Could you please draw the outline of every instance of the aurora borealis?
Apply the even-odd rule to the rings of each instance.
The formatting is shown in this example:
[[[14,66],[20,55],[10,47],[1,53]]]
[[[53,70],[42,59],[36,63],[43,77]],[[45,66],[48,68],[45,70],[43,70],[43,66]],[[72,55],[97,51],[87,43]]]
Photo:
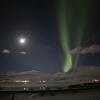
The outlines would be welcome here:
[[[1,9],[0,18],[0,73],[17,72],[21,71],[36,70],[43,72],[49,73],[64,72],[67,74],[71,72],[74,72],[74,68],[82,67],[87,66],[100,66],[100,54],[99,49],[94,45],[100,45],[100,8],[99,1],[97,0],[28,0],[24,0],[24,2],[21,0],[14,1],[14,0],[10,2],[9,1],[5,2],[5,0],[2,0],[0,4]],[[93,53],[89,53],[89,51],[87,50],[93,51]],[[94,50],[99,51],[95,53]],[[86,52],[88,53],[83,53]]]
[[[72,57],[70,45],[70,41],[69,43],[70,39],[69,34],[70,34],[69,29],[69,24],[71,19],[69,17],[69,12],[71,12],[70,1],[68,0],[59,0],[58,7],[58,20],[59,26],[58,24],[59,28],[58,26],[59,31],[59,35],[61,43],[62,48],[65,56],[65,59],[63,69],[64,72],[68,72],[72,67],[73,66],[76,66],[77,65],[78,57],[79,59],[79,54],[77,54],[75,63],[74,65],[72,64],[73,60],[72,62]],[[80,47],[82,39],[83,34],[85,33],[86,21],[88,15],[89,1],[90,0],[85,1],[87,0],[76,0],[74,6],[75,4],[74,8],[75,14],[77,17],[77,22],[73,24],[77,26],[76,31],[77,36],[76,37],[76,47]]]

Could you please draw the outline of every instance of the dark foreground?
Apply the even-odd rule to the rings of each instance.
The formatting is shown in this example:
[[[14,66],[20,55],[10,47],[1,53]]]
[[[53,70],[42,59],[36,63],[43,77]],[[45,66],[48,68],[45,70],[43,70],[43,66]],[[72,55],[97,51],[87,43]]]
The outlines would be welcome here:
[[[74,88],[65,89],[53,90],[46,90],[30,91],[0,91],[0,100],[100,100],[100,87],[76,87]]]

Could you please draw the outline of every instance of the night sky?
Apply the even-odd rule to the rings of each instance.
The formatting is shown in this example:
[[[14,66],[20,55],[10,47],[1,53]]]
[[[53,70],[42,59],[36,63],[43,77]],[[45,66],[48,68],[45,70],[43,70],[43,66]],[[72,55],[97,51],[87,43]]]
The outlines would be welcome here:
[[[16,72],[30,70],[39,70],[39,71],[52,73],[59,72],[63,71],[64,56],[59,39],[58,30],[57,12],[57,8],[58,0],[7,0],[4,0],[0,1],[0,73],[12,72]],[[82,47],[88,47],[92,45],[100,45],[100,20],[99,1],[95,0],[91,0],[90,8],[89,6],[88,16],[86,22],[86,28],[84,36],[82,37],[81,46]],[[77,16],[75,16],[75,1],[79,1],[77,0],[67,0],[69,1],[70,13],[70,25],[69,23],[70,35],[69,39],[70,41],[70,48],[72,49],[76,48],[75,42],[76,40],[76,23],[78,20]],[[100,52],[97,53],[91,54],[80,54],[79,61],[77,66],[96,66],[100,67],[100,60],[99,62],[100,56]],[[18,42],[19,37],[24,37],[27,39],[26,44],[22,45]],[[8,53],[3,51],[5,50],[5,49],[9,51]],[[22,54],[21,52],[26,52],[26,54]]]

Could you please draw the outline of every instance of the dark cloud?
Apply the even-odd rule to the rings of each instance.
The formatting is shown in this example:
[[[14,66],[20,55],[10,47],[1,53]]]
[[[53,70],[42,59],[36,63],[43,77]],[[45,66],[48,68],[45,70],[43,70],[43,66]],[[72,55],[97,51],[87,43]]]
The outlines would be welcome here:
[[[72,50],[72,54],[78,54],[76,53],[85,54],[92,53],[90,54],[99,53],[100,51],[100,45],[91,45],[91,46],[83,48],[82,47],[80,48],[76,48]]]
[[[10,54],[11,53],[9,49],[3,49],[1,52],[4,54]]]
[[[28,53],[24,51],[23,52],[19,52],[20,54],[25,55]]]

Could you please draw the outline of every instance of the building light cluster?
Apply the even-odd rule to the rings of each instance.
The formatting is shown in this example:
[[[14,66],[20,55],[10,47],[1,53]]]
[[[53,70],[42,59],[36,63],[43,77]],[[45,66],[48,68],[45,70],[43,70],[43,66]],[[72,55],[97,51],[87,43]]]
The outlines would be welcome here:
[[[27,83],[30,81],[28,80],[18,80],[14,81],[20,83],[18,82]]]

